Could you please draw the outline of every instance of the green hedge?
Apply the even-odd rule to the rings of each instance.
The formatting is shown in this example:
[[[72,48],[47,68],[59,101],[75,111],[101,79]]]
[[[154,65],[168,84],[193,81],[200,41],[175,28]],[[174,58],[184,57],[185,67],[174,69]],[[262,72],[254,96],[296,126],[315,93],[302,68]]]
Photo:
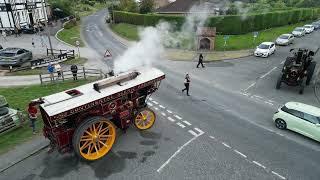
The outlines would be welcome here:
[[[234,35],[238,34],[242,34],[250,32],[262,30],[266,29],[290,24],[294,24],[303,21],[312,20],[316,19],[320,17],[320,9],[305,8],[303,9],[295,9],[284,11],[278,11],[260,14],[252,14],[244,16],[234,15],[221,16],[217,16],[211,17],[207,20],[206,25],[210,27],[217,27],[217,33]],[[173,15],[151,14],[142,14],[119,11],[114,11],[114,15],[115,23],[125,23],[137,25],[148,26],[154,26],[162,20],[170,22],[175,23],[178,28],[183,24],[185,20],[185,16]]]

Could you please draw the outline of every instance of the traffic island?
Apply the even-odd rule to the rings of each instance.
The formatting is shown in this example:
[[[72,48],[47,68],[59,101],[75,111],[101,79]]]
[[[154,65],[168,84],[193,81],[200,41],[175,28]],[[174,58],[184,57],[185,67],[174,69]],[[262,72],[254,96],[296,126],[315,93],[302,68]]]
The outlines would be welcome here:
[[[204,57],[204,62],[210,62],[222,60],[226,60],[237,59],[250,56],[252,55],[252,50],[240,50],[238,51],[222,51],[204,52],[202,53]],[[171,60],[178,61],[198,61],[198,59],[200,52],[196,51],[192,51],[175,49],[167,49],[164,58]]]

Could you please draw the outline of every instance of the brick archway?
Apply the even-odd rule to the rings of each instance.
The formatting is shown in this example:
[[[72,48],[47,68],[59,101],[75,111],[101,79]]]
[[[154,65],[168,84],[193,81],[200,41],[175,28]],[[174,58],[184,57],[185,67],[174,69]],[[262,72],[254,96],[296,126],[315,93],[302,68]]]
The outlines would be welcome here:
[[[202,50],[210,50],[211,48],[211,40],[208,38],[203,38],[201,39],[200,40],[200,44],[199,49]]]

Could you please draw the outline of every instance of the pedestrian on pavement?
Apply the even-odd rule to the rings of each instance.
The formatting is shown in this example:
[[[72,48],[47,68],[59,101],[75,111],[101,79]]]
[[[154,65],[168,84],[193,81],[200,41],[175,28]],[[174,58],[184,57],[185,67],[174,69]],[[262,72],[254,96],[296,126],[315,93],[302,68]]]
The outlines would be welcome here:
[[[203,69],[205,66],[203,64],[203,55],[200,53],[198,62],[197,67],[198,69],[200,64],[201,64]]]
[[[77,65],[73,64],[71,67],[71,71],[73,75],[73,80],[77,80],[77,73],[78,69]]]
[[[61,76],[61,71],[62,69],[59,63],[58,63],[56,64],[55,64],[54,68],[56,71],[58,76],[57,78],[58,80]]]
[[[2,30],[2,34],[4,41],[7,41],[6,35],[7,37],[7,35],[5,30]]]
[[[16,37],[21,36],[17,27],[16,26],[14,30],[15,36]]]
[[[54,81],[54,65],[53,67],[51,63],[50,62],[47,68],[48,72],[50,75],[50,80],[53,81]]]
[[[184,83],[185,87],[186,88],[182,89],[182,91],[183,93],[186,89],[187,93],[187,96],[190,96],[189,93],[190,77],[188,73],[187,73],[185,77]]]
[[[30,121],[30,127],[32,127],[33,134],[36,134],[35,121],[36,123],[37,117],[37,109],[32,102],[31,104],[30,102],[28,109],[28,113]]]

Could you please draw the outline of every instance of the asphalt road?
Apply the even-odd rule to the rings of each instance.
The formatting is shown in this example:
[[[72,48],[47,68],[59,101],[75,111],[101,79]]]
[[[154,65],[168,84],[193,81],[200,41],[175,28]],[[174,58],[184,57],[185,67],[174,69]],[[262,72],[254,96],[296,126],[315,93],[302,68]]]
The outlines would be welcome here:
[[[166,79],[162,82],[160,90],[148,100],[149,107],[153,108],[158,118],[154,128],[144,132],[138,132],[135,128],[131,128],[126,134],[119,132],[112,152],[99,161],[91,163],[82,162],[72,155],[48,154],[41,152],[2,173],[0,179],[63,179],[227,179],[289,179],[318,180],[320,176],[320,168],[319,143],[292,132],[279,130],[275,128],[271,117],[280,104],[293,100],[317,105],[312,86],[306,87],[304,95],[299,95],[297,89],[285,87],[279,90],[275,90],[275,83],[281,67],[281,63],[288,54],[289,47],[282,47],[277,49],[276,54],[266,59],[251,57],[235,60],[208,63],[204,69],[195,69],[195,63],[189,62],[179,62],[164,60],[154,65],[166,73]],[[107,47],[118,56],[126,48],[117,42],[108,32],[104,31],[105,25],[102,20],[105,12],[102,11],[84,20],[84,27],[94,27],[92,31],[84,31],[83,35],[88,45],[102,55]],[[303,38],[297,40],[293,46],[316,45],[320,37],[320,32],[316,32]],[[191,73],[191,97],[181,93],[185,72]]]

